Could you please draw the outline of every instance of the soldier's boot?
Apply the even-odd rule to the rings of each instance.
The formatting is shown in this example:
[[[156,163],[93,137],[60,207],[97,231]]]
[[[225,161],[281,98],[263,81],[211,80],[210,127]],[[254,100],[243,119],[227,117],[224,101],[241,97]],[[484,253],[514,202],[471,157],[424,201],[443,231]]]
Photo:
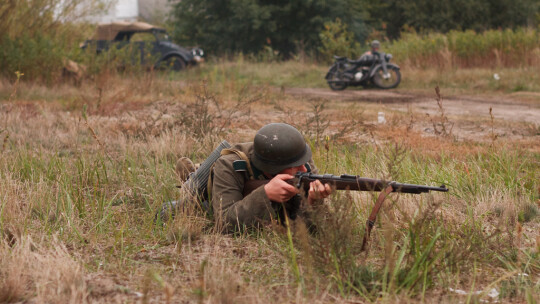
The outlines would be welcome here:
[[[195,164],[187,157],[180,157],[176,163],[175,170],[181,184],[185,183],[191,174],[197,170],[200,164]],[[178,201],[171,201],[163,203],[162,208],[158,212],[155,219],[156,221],[158,216],[164,224],[165,223],[172,219],[173,219],[179,208],[183,208],[185,198]]]
[[[196,166],[189,158],[185,157],[182,157],[177,160],[175,170],[179,179],[181,183],[184,183],[188,178],[191,173],[195,172],[196,168]]]

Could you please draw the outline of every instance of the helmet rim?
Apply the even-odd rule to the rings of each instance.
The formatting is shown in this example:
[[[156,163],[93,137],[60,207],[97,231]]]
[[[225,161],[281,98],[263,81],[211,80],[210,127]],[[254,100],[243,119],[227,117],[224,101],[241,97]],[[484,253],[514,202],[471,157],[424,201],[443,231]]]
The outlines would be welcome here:
[[[266,173],[272,174],[276,174],[287,168],[296,167],[304,164],[310,160],[312,155],[311,150],[301,133],[293,126],[283,123],[271,123],[261,128],[255,136],[253,143],[253,152],[251,158],[253,165],[260,170]]]
[[[299,154],[290,159],[286,160],[271,160],[263,157],[256,152],[253,153],[252,161],[255,166],[256,167],[266,173],[273,174],[271,175],[277,174],[283,170],[288,168],[295,167],[302,165],[306,163],[311,159],[312,155],[311,149],[308,144],[305,144],[305,148],[302,153]]]

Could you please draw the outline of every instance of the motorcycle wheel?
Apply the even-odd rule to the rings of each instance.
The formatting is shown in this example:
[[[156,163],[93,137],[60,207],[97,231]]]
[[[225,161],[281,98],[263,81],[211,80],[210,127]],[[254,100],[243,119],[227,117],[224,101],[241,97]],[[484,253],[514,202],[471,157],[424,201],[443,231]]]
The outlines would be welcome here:
[[[383,76],[384,73],[382,68],[378,69],[372,79],[374,84],[379,88],[384,89],[389,89],[394,88],[398,86],[401,80],[401,74],[399,69],[395,68],[389,67],[388,72],[391,76],[387,79],[386,80]]]
[[[335,65],[330,69],[329,74],[329,78],[328,76],[327,81],[329,86],[332,90],[337,91],[344,90],[347,86],[347,82],[342,80],[341,77],[343,71],[340,71],[336,65]]]

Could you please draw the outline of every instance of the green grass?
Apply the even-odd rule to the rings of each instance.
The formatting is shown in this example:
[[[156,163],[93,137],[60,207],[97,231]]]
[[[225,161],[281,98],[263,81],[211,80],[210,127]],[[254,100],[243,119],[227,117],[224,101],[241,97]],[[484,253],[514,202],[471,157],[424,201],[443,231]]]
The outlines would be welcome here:
[[[245,60],[240,56],[238,60],[232,61],[224,61],[220,60],[207,62],[200,67],[188,70],[187,73],[180,73],[172,75],[173,79],[178,79],[191,81],[193,80],[198,81],[203,79],[212,84],[230,81],[243,85],[267,85],[279,87],[325,87],[326,83],[324,77],[329,67],[314,64],[297,62],[296,61],[259,63]]]
[[[400,182],[434,184],[446,183],[451,189],[449,194],[393,196],[388,203],[392,207],[375,228],[369,255],[365,257],[359,250],[370,195],[340,193],[330,204],[330,213],[317,221],[320,231],[314,235],[294,233],[294,239],[279,233],[239,236],[260,251],[270,251],[277,260],[270,262],[276,268],[262,271],[259,259],[242,259],[239,277],[263,288],[281,276],[280,290],[292,288],[301,282],[304,296],[315,291],[315,299],[323,293],[322,288],[342,298],[356,297],[369,302],[396,296],[414,299],[429,299],[431,290],[444,290],[448,287],[467,289],[474,288],[464,283],[475,271],[480,273],[475,289],[484,288],[496,280],[498,273],[528,273],[532,275],[539,270],[537,252],[530,248],[515,247],[513,226],[519,210],[537,199],[538,155],[517,149],[504,149],[494,153],[487,149],[481,152],[457,158],[458,151],[441,152],[441,157],[417,157],[409,150],[402,150],[403,156],[394,171]],[[100,250],[99,256],[78,259],[91,272],[99,268],[110,273],[138,273],[144,264],[153,265],[174,287],[182,281],[171,280],[177,272],[166,260],[140,261],[136,259],[141,250],[158,251],[171,245],[167,230],[153,223],[154,212],[163,201],[174,199],[173,161],[136,149],[126,149],[110,160],[102,151],[84,152],[75,157],[63,157],[39,143],[29,141],[27,148],[13,144],[6,150],[0,163],[1,191],[4,195],[0,224],[4,238],[6,229],[16,227],[35,238],[56,236],[71,248],[70,252],[84,255],[85,249]],[[330,150],[315,149],[314,160],[333,174],[351,173],[382,178],[391,166],[388,156],[393,145],[382,145],[383,153],[370,146],[361,147],[332,143]],[[507,299],[525,299],[538,290],[533,281],[523,281],[509,275],[501,286]],[[206,226],[199,237],[221,237],[212,232],[211,226]],[[194,239],[190,245],[179,244],[193,249],[207,246]],[[205,299],[217,290],[201,290],[200,296]],[[495,216],[496,200],[505,211]],[[496,226],[499,232],[486,232],[485,227]],[[538,224],[538,217],[534,216],[527,222]],[[88,137],[86,150],[95,144]],[[232,255],[228,257],[234,264],[240,261]],[[288,268],[288,276],[277,274]],[[252,276],[252,268],[257,269],[258,276]],[[77,134],[82,141],[88,134]]]
[[[310,100],[260,88],[279,85],[271,81],[280,74],[302,81],[298,74],[315,75],[324,69],[309,65],[268,64],[241,62],[226,62],[164,77],[186,81],[188,85],[159,78],[109,78],[99,105],[91,82],[78,90],[80,104],[66,106],[62,100],[75,93],[69,89],[35,87],[51,99],[29,107],[33,98],[21,88],[0,115],[0,144],[9,133],[0,160],[0,289],[14,301],[58,302],[69,296],[87,296],[95,302],[111,302],[114,295],[126,302],[146,301],[254,303],[303,301],[317,303],[353,301],[379,302],[485,301],[487,291],[495,287],[501,294],[499,301],[538,302],[539,250],[535,233],[540,226],[538,206],[540,155],[532,144],[538,134],[525,133],[520,140],[504,137],[486,142],[431,135],[418,131],[405,131],[409,118],[397,113],[386,126],[370,123],[381,105],[345,104],[336,100],[326,104],[323,112],[317,112]],[[391,195],[380,214],[366,253],[360,250],[367,219],[377,193],[341,191],[316,210],[311,219],[318,228],[311,234],[301,222],[291,223],[289,230],[274,226],[225,236],[202,214],[188,210],[164,226],[154,222],[155,214],[163,202],[179,198],[174,168],[177,157],[188,156],[200,163],[222,137],[231,142],[248,141],[262,124],[278,119],[292,122],[309,138],[315,161],[323,173],[350,174],[437,186],[444,183],[451,189],[448,193]],[[345,124],[352,124],[351,115],[359,121],[343,138],[330,136]],[[188,84],[200,84],[206,78],[207,93]],[[448,288],[466,290],[466,297],[450,292]],[[526,126],[517,123],[504,127],[519,131]],[[429,118],[418,116],[416,124],[429,124]],[[317,120],[323,124],[334,121],[327,129],[315,125]],[[477,121],[480,127],[490,128],[490,121]],[[287,104],[287,110],[278,110],[277,101]],[[166,113],[174,121],[169,124],[162,119]],[[71,285],[65,278],[74,278],[78,285]],[[58,264],[71,265],[69,269],[59,268]],[[254,99],[255,103],[237,102]]]
[[[407,66],[401,66],[402,81],[398,89],[426,90],[431,92],[436,85],[445,88],[445,92],[474,94],[490,92],[499,93],[510,93],[522,91],[531,92],[540,92],[540,73],[536,67],[520,68],[482,68],[450,69],[418,68]],[[179,80],[191,82],[198,82],[204,80],[211,84],[217,84],[225,82],[233,82],[238,85],[253,85],[289,88],[316,88],[329,89],[324,78],[330,66],[314,64],[304,64],[292,61],[288,62],[257,63],[244,61],[230,62],[217,61],[219,62],[208,62],[199,67],[181,73],[169,75],[171,80]],[[499,80],[494,79],[494,74],[499,74]],[[394,61],[399,65],[403,62]]]

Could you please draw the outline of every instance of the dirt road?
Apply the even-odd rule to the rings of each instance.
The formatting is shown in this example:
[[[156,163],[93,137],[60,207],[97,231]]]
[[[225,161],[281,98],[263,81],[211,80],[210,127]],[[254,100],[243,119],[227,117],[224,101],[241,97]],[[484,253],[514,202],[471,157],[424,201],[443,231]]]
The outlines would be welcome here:
[[[491,107],[495,119],[516,122],[527,122],[537,126],[540,125],[540,93],[515,93],[503,95],[503,97],[483,95],[475,96],[442,96],[444,109],[448,116],[467,116],[473,118],[477,118],[481,120],[490,119],[489,108]],[[310,98],[320,98],[329,100],[358,102],[363,103],[377,103],[391,105],[391,109],[406,112],[410,106],[417,113],[422,114],[426,113],[431,115],[439,113],[439,108],[435,99],[435,92],[431,95],[398,91],[366,90],[361,90],[349,89],[337,92],[329,89],[309,88],[287,88],[285,91],[286,94],[298,95]]]

